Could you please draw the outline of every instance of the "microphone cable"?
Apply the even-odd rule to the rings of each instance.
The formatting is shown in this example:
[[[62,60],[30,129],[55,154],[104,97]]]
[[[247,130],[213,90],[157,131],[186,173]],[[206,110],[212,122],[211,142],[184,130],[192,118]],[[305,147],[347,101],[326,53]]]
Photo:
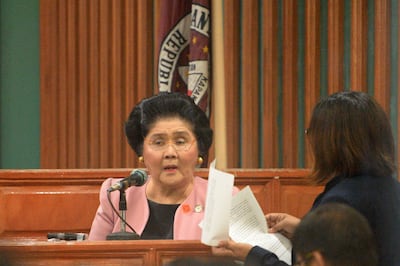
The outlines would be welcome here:
[[[107,198],[113,210],[121,220],[126,225],[132,230],[132,232],[137,234],[137,233],[133,228],[122,216],[119,212],[120,211],[117,211],[111,200],[111,191],[107,191]],[[120,191],[120,193],[125,193],[121,191]]]

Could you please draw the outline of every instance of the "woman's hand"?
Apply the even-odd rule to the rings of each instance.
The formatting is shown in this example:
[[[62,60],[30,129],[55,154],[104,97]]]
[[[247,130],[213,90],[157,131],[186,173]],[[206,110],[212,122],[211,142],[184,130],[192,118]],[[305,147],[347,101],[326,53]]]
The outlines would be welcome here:
[[[231,240],[223,240],[225,241],[220,241],[218,246],[216,247],[212,247],[212,254],[216,256],[231,257],[243,261],[247,258],[246,257],[252,248],[253,246],[249,244],[245,243],[236,243],[235,241]]]
[[[292,236],[296,228],[300,222],[300,219],[298,218],[285,213],[270,213],[265,216],[266,218],[269,229],[268,230],[269,233],[276,233],[278,232],[290,239]]]

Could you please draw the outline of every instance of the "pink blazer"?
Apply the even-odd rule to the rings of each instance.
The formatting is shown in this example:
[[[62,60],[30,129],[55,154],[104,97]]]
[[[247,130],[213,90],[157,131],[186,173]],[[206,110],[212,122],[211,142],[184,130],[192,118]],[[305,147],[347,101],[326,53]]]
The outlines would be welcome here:
[[[191,193],[188,197],[178,208],[175,214],[174,225],[174,234],[173,238],[177,240],[197,240],[201,239],[201,229],[198,224],[203,220],[207,188],[208,181],[199,177],[195,177],[193,189]],[[120,218],[115,213],[109,203],[106,190],[119,179],[109,178],[102,183],[100,194],[100,204],[93,221],[89,235],[89,240],[105,240],[107,235],[111,233],[120,231]],[[147,182],[144,186],[138,187],[131,187],[126,190],[126,199],[127,203],[126,220],[135,230],[141,236],[149,217],[149,210],[147,200],[145,193]],[[119,191],[111,192],[111,199],[117,211],[119,211]],[[239,190],[235,187],[233,192],[235,193]],[[131,231],[127,225],[126,231]]]

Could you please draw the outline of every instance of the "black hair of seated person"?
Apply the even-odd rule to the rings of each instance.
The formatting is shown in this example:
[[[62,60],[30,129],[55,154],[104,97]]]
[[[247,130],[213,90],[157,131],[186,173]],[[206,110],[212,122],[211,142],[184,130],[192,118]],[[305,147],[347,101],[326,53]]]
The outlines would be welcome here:
[[[242,264],[237,264],[234,260],[226,258],[218,258],[210,256],[206,257],[183,257],[177,258],[166,264],[163,266],[235,266],[240,265]]]
[[[378,265],[378,261],[377,248],[375,244],[375,239],[369,224],[365,217],[355,209],[348,205],[340,203],[327,203],[319,206],[304,217],[296,229],[292,238],[293,249],[296,253],[296,257],[305,258],[314,251],[319,251],[327,264],[335,266],[337,265],[344,266],[374,266]]]
[[[159,94],[143,99],[134,107],[125,123],[125,134],[129,144],[138,156],[142,156],[144,139],[147,135],[153,124],[160,118],[167,118],[178,117],[190,123],[193,127],[193,131],[196,137],[198,144],[200,156],[206,157],[213,140],[213,132],[210,126],[209,120],[205,113],[194,101],[190,96],[179,92],[160,92]]]
[[[14,260],[11,252],[11,255],[10,252],[6,250],[1,250],[0,253],[0,266],[12,266],[17,264],[13,263]]]

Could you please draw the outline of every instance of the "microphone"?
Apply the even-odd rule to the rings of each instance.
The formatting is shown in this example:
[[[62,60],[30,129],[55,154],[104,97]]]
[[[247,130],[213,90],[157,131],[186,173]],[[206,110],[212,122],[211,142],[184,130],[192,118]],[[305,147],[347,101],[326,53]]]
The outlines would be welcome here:
[[[109,188],[108,187],[107,192],[112,192],[116,190],[124,190],[132,186],[141,186],[145,184],[148,178],[147,173],[143,170],[133,170],[128,177],[125,178],[116,183]]]

